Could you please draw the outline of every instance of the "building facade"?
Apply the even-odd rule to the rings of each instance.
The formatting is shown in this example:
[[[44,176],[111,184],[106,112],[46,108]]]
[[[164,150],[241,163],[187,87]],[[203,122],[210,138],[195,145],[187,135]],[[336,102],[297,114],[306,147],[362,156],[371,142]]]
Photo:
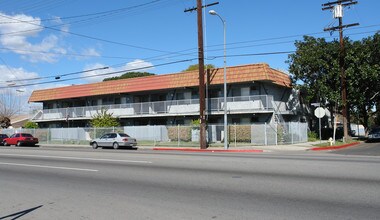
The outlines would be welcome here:
[[[114,117],[118,117],[122,126],[139,125],[175,125],[179,124],[188,125],[194,120],[199,118],[199,76],[198,71],[185,72],[116,80],[103,82],[34,91],[30,97],[28,102],[38,102],[43,104],[43,108],[31,119],[42,127],[56,128],[61,127],[88,127],[91,119],[104,108],[108,113],[112,113]],[[251,64],[247,65],[227,67],[227,98],[228,124],[249,124],[258,122],[269,123],[276,121],[301,121],[299,100],[298,93],[292,89],[290,77],[286,74],[270,67],[266,64]],[[206,115],[208,124],[222,124],[224,111],[223,90],[223,68],[208,70],[205,77],[206,87]]]

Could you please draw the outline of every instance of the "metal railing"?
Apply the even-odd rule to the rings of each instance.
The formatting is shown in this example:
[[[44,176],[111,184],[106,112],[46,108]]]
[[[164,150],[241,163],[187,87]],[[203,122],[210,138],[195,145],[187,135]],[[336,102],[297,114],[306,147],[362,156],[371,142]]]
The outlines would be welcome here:
[[[159,115],[176,115],[197,114],[199,111],[199,99],[187,99],[183,100],[176,100],[152,102],[148,102],[124,104],[105,105],[78,107],[65,108],[49,109],[43,109],[31,119],[36,121],[41,120],[53,120],[71,118],[83,118],[90,119],[102,109],[106,109],[116,117],[131,116],[140,116],[156,114]],[[257,96],[249,96],[227,97],[227,108],[230,113],[243,111],[251,113],[268,110],[273,110],[273,96],[265,95],[261,95]],[[212,98],[206,101],[209,105],[209,111],[217,113],[222,113],[224,108],[224,102],[222,97],[220,98]]]

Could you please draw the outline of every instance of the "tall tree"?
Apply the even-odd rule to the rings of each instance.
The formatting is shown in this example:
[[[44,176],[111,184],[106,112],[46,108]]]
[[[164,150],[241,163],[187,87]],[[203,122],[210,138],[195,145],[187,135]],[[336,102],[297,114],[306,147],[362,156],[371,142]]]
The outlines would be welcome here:
[[[297,49],[295,53],[290,55],[288,60],[289,66],[289,70],[292,75],[293,82],[304,91],[306,91],[306,100],[317,102],[321,99],[325,103],[330,104],[330,110],[334,111],[333,107],[337,104],[341,103],[340,89],[339,60],[339,42],[335,40],[331,42],[327,42],[322,38],[317,38],[305,36],[303,41],[296,41],[295,45]],[[350,113],[357,116],[366,129],[370,126],[369,119],[372,113],[371,112],[375,105],[378,105],[380,99],[379,88],[380,79],[379,74],[380,66],[380,37],[378,33],[375,36],[364,39],[361,41],[352,41],[347,38],[345,40],[346,49],[345,66],[348,84],[347,85],[348,91],[347,102],[350,107]]]
[[[21,112],[22,109],[21,100],[13,90],[9,89],[5,89],[1,91],[0,92],[0,117],[3,117],[10,118],[15,115]]]
[[[339,53],[339,41],[328,42],[322,38],[316,38],[305,35],[303,41],[296,41],[295,45],[297,49],[294,54],[289,55],[289,72],[293,75],[291,75],[293,83],[302,91],[305,96],[305,101],[309,103],[314,102],[318,102],[327,103],[330,111],[332,112],[336,111],[335,108],[340,99],[340,94],[339,59],[338,61]]]
[[[360,41],[356,41],[351,44],[346,56],[348,79],[348,84],[349,100],[352,106],[350,110],[356,120],[363,124],[367,132],[369,127],[371,127],[374,120],[371,119],[380,109],[378,110],[380,98],[380,35],[378,33],[372,37],[365,38]]]

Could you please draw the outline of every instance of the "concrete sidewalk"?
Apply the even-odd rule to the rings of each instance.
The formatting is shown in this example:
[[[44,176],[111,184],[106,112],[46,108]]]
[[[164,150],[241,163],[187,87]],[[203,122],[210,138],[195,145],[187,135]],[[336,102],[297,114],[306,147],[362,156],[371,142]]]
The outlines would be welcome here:
[[[290,145],[278,145],[256,146],[249,146],[251,145],[243,146],[236,146],[230,145],[229,149],[225,151],[223,147],[210,147],[205,150],[200,150],[199,148],[193,147],[154,147],[153,150],[177,150],[181,151],[181,150],[185,149],[185,151],[192,151],[191,149],[193,149],[193,151],[205,151],[224,152],[262,152],[283,151],[304,151],[312,149],[314,146],[312,145],[317,143],[315,142],[309,142],[305,143],[301,143]]]
[[[173,146],[137,146],[138,149],[143,150],[164,150],[169,151],[167,150],[178,151],[192,151],[196,152],[203,151],[226,152],[260,152],[283,151],[304,151],[312,149],[314,144],[318,144],[319,142],[310,142],[285,145],[279,145],[257,146],[253,146],[249,145],[245,146],[238,146],[230,145],[229,149],[225,151],[223,147],[210,147],[205,150],[202,150],[197,147],[193,147],[179,146],[181,147]],[[89,145],[62,144],[40,144],[40,147],[50,147],[73,148],[91,148],[91,146]]]
[[[337,146],[327,147],[318,147],[314,145],[321,143],[319,140],[314,142],[310,142],[293,144],[283,145],[254,146],[249,145],[245,146],[238,146],[230,145],[229,149],[225,151],[223,147],[210,147],[206,149],[200,149],[199,147],[179,146],[150,146],[146,145],[142,146],[139,145],[134,149],[141,150],[170,151],[175,151],[198,152],[242,152],[240,153],[249,152],[253,153],[266,152],[282,152],[286,151],[290,152],[310,151],[328,151],[341,149],[343,148],[355,146],[362,142],[356,142]],[[91,148],[91,145],[61,144],[40,144],[39,146],[43,148],[45,147],[50,148]],[[322,141],[323,143],[327,141]]]

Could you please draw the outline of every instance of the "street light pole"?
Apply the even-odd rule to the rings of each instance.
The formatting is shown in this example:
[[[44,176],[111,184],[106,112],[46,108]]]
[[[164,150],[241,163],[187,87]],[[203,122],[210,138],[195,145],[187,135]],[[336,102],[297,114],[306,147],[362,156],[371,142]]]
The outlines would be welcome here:
[[[224,50],[224,149],[227,150],[228,148],[228,136],[227,117],[227,87],[226,60],[226,22],[215,10],[211,10],[210,9],[209,14],[218,16],[222,22],[223,24],[224,44],[223,42]]]

